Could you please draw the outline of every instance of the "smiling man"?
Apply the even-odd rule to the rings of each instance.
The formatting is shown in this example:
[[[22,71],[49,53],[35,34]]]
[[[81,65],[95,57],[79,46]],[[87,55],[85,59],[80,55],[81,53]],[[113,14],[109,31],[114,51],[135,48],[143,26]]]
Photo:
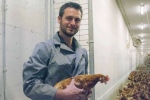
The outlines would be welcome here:
[[[60,25],[59,31],[50,39],[43,42],[38,43],[29,59],[30,60],[25,63],[24,62],[23,75],[23,82],[24,80],[23,88],[25,95],[33,100],[86,100],[88,99],[88,95],[87,93],[91,94],[91,90],[87,91],[88,90],[78,89],[74,84],[74,79],[67,88],[63,90],[58,90],[55,88],[53,86],[60,81],[69,77],[71,77],[82,74],[87,74],[88,58],[87,51],[81,47],[77,41],[74,37],[74,36],[78,31],[80,27],[81,20],[83,15],[82,8],[79,4],[72,2],[68,2],[61,6],[59,13],[58,20],[58,22]]]
[[[69,6],[69,5],[69,3],[67,4],[61,7],[61,9],[58,17],[58,21],[60,25],[59,35],[63,38],[66,44],[71,48],[72,48],[73,44],[72,46],[73,37],[78,31],[80,26],[82,15],[82,10],[79,5],[79,8],[78,6],[74,6],[76,7],[75,9],[73,6]],[[66,7],[68,5],[67,9]]]

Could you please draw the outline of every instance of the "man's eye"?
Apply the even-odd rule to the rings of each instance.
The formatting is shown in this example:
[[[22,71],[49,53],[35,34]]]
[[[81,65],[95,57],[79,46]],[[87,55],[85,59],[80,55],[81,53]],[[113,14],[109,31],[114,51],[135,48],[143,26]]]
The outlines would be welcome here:
[[[75,19],[76,22],[80,22],[82,20],[78,19]]]
[[[73,19],[69,17],[66,19],[69,20],[69,21]]]

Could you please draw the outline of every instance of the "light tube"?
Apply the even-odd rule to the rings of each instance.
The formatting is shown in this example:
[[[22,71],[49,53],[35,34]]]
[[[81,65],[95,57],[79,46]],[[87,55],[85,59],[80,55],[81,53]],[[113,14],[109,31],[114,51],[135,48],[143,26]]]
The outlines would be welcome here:
[[[141,13],[143,16],[144,12],[144,5],[141,5]]]
[[[143,31],[143,24],[141,24],[141,28]]]

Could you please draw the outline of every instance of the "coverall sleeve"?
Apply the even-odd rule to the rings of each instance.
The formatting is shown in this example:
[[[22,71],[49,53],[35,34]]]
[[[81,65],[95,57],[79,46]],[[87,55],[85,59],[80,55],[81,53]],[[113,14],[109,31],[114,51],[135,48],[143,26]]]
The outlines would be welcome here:
[[[45,84],[45,78],[47,77],[48,73],[48,67],[50,52],[50,48],[48,48],[48,46],[44,43],[40,43],[38,44],[37,44],[32,54],[29,59],[30,60],[25,63],[24,62],[23,69],[23,88],[24,94],[28,97],[33,100],[53,100],[54,97],[57,90],[58,89],[56,89],[48,84]]]

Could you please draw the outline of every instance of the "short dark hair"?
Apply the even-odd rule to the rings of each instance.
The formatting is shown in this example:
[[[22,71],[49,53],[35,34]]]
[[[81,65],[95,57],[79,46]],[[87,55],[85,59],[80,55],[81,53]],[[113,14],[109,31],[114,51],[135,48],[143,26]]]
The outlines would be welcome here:
[[[78,3],[72,2],[68,2],[64,4],[60,7],[59,12],[59,16],[62,17],[64,13],[64,10],[69,7],[74,8],[78,10],[80,10],[81,14],[81,18],[83,14],[82,8]]]

